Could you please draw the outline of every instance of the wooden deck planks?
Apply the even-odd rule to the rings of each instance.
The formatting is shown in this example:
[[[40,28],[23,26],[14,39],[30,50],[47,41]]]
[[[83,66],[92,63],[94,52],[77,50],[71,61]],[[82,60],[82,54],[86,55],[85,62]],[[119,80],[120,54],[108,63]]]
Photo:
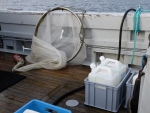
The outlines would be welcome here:
[[[63,94],[67,92],[80,86],[84,85],[84,80],[88,75],[89,71],[90,73],[90,69],[88,66],[84,66],[80,65],[81,66],[67,66],[66,68],[59,70],[49,70],[43,69],[33,70],[23,73],[18,73],[26,76],[26,79],[25,79],[14,85],[10,87],[6,90],[1,93],[0,94],[0,113],[11,113],[15,111],[29,101],[33,99],[37,99],[45,101],[49,103],[53,102],[59,97]],[[74,113],[110,113],[110,112],[96,108],[84,105],[84,98],[85,93],[83,89],[80,91],[75,93],[67,97],[58,104],[58,106],[59,106],[69,109]],[[13,60],[13,56],[12,54],[4,53],[0,53],[0,64],[1,70],[9,71],[10,72],[15,63]],[[70,99],[76,99],[81,103],[76,107],[69,107],[65,105],[65,102]],[[124,108],[122,107],[119,111],[118,113],[126,113]]]

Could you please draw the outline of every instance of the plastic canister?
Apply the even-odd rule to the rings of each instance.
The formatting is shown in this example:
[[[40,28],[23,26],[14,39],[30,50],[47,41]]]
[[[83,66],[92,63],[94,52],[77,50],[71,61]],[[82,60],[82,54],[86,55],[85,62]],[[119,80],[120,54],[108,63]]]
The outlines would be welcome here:
[[[89,82],[93,82],[96,83],[110,86],[114,86],[114,87],[118,86],[119,82],[120,84],[121,75],[120,77],[118,72],[116,72],[108,67],[104,66],[97,66],[94,72],[89,73],[88,78]]]
[[[96,68],[96,64],[94,63],[92,63],[90,64],[91,72],[95,72]]]
[[[116,60],[107,58],[105,60],[104,56],[102,56],[100,57],[101,63],[100,65],[103,66],[105,66],[110,68],[115,71],[119,73],[120,76],[124,73],[126,72],[127,66]]]
[[[91,63],[90,65],[91,71],[89,74],[90,83],[91,82],[95,82],[95,80],[96,74],[93,73],[96,73],[97,69],[96,64],[95,63]]]

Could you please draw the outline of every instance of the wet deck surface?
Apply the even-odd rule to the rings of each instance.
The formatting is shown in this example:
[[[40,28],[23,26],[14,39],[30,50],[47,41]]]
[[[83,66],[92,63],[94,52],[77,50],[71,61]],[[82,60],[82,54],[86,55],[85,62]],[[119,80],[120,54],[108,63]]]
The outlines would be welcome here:
[[[18,73],[27,77],[23,80],[0,93],[0,113],[12,113],[21,107],[28,102],[33,99],[38,99],[50,103],[54,102],[57,98],[69,91],[76,88],[81,86],[84,85],[84,80],[87,76],[90,71],[90,69],[88,66],[84,66],[80,65],[81,66],[67,66],[66,68],[59,70],[50,70],[42,69],[34,70],[22,73]],[[75,93],[67,97],[61,101],[58,105],[64,108],[68,109],[72,111],[72,113],[112,113],[107,111],[92,107],[84,105],[85,96],[85,92],[86,91],[82,90],[80,91]],[[0,69],[3,70],[11,72],[12,67],[15,65],[12,54],[2,53],[0,53]],[[70,99],[74,99],[78,100],[80,104],[76,107],[69,107],[65,105],[66,101]],[[126,109],[122,105],[118,112],[116,113],[126,113]]]

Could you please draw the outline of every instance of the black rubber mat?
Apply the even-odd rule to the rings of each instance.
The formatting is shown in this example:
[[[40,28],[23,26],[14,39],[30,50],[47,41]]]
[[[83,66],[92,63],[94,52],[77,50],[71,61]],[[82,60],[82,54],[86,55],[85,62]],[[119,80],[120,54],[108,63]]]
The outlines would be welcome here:
[[[11,86],[22,80],[26,78],[25,76],[16,74],[14,73],[3,71],[0,70],[0,92],[1,92]]]

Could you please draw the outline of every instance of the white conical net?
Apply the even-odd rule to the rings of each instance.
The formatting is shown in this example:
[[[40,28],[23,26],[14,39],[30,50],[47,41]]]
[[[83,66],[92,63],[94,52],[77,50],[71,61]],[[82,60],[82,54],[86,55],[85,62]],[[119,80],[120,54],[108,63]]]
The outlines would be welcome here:
[[[67,61],[71,61],[68,63],[73,64],[80,64],[85,60],[86,56],[86,49],[84,43],[82,47],[83,42],[82,37],[80,37],[81,30],[82,26],[80,21],[78,17],[73,13],[69,10],[54,10],[48,12],[44,14],[37,25],[35,32],[35,34],[33,37],[31,49],[31,54],[26,57],[26,60],[31,63],[34,63],[31,65],[25,66],[15,70],[18,71],[27,71],[33,69],[41,68],[52,69],[60,69],[66,66]],[[79,55],[78,53],[77,57],[76,55],[80,49]],[[76,56],[75,58],[73,57]]]

